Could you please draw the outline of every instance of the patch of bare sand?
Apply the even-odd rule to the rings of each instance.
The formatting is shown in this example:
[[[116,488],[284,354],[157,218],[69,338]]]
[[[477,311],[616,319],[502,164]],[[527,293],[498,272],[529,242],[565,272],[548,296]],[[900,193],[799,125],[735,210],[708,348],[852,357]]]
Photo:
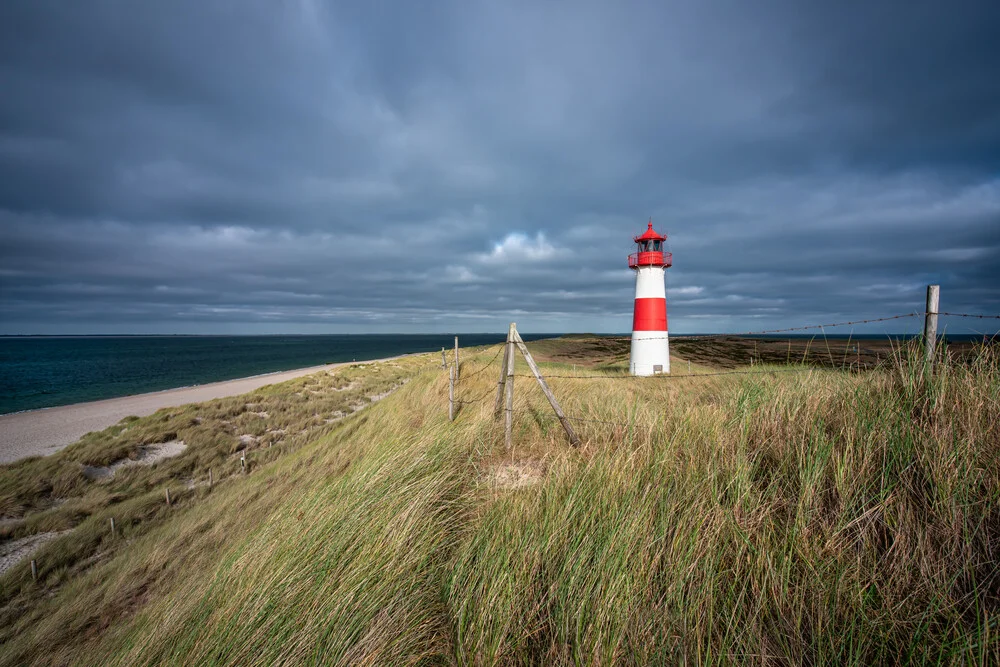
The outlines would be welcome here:
[[[176,456],[186,451],[187,445],[182,441],[177,440],[168,442],[141,446],[138,457],[134,459],[124,459],[117,461],[106,467],[98,466],[84,466],[83,472],[84,476],[93,481],[100,481],[112,478],[119,469],[137,466],[147,466],[152,465],[162,460]]]
[[[535,460],[529,460],[499,465],[492,470],[488,480],[493,487],[500,489],[516,489],[529,487],[540,482],[544,476],[546,471],[543,462]]]

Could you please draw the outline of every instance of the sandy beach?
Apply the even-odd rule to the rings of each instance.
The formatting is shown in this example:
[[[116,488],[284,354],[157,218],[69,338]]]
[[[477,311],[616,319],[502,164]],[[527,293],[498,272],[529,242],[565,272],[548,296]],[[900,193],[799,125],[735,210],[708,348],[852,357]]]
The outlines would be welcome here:
[[[311,367],[169,390],[28,411],[0,416],[0,465],[28,456],[51,454],[75,442],[86,433],[104,429],[131,415],[146,416],[166,407],[173,407],[243,394],[264,386],[339,367],[347,364],[340,363]],[[374,361],[383,361],[394,357]]]

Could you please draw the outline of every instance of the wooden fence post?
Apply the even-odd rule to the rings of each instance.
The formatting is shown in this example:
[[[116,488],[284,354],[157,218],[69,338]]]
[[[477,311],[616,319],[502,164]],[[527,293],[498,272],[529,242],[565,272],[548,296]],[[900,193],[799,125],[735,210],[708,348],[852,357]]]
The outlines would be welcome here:
[[[112,516],[110,519],[110,525],[112,539],[116,537],[116,529],[115,520]]]
[[[570,441],[573,446],[579,446],[580,441],[562,410],[557,400],[545,381],[525,344],[515,329],[513,331],[514,341],[524,357],[532,372],[535,376],[542,390],[567,434]]]
[[[456,334],[454,341],[454,355],[455,375],[455,379],[458,380],[460,375],[459,368],[459,339]]]
[[[32,578],[33,580],[37,581],[38,575],[37,565],[36,560],[32,559],[30,563]]]
[[[169,492],[169,488],[166,488],[165,491],[166,504],[169,506],[171,505],[171,500]]]
[[[933,370],[935,357],[938,319],[940,289],[940,285],[928,285],[927,290],[924,330],[925,354],[925,360],[931,370]]]
[[[501,367],[494,409],[494,419],[499,416],[503,398],[507,372],[508,357],[507,350],[505,347],[503,355]],[[509,342],[509,333],[508,335],[508,344]]]
[[[451,367],[449,370],[449,421],[454,421],[454,407],[455,403],[454,398],[456,367]]]
[[[514,380],[514,341],[516,334],[516,324],[511,322],[508,333],[508,340],[506,353],[507,363],[505,385],[505,404],[506,409],[505,420],[505,445],[508,450],[512,447],[513,400]]]
[[[443,346],[441,351],[442,357],[442,368],[447,368],[447,364],[445,348]]]
[[[241,454],[241,460],[240,458],[241,467],[241,471],[246,474],[246,463],[245,450],[243,450]]]
[[[212,488],[213,484],[213,473],[211,468],[209,468],[208,473],[208,484],[210,489]]]

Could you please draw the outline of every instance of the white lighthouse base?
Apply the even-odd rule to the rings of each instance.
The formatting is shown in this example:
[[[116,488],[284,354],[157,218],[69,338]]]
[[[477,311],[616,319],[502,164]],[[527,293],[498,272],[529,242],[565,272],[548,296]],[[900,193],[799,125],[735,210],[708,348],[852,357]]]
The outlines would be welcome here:
[[[630,361],[630,371],[632,375],[645,376],[670,372],[669,347],[668,335],[666,331],[634,331],[632,335]]]

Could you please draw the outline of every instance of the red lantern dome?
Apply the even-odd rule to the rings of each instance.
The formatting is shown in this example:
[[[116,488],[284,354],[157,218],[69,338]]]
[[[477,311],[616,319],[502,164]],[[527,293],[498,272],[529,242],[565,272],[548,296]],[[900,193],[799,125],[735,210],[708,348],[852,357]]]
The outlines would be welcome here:
[[[629,268],[635,269],[641,266],[660,266],[666,268],[672,266],[672,253],[664,251],[663,242],[667,240],[667,236],[661,235],[654,230],[650,219],[647,230],[642,235],[632,238],[637,244],[637,252],[630,255],[628,259]]]

